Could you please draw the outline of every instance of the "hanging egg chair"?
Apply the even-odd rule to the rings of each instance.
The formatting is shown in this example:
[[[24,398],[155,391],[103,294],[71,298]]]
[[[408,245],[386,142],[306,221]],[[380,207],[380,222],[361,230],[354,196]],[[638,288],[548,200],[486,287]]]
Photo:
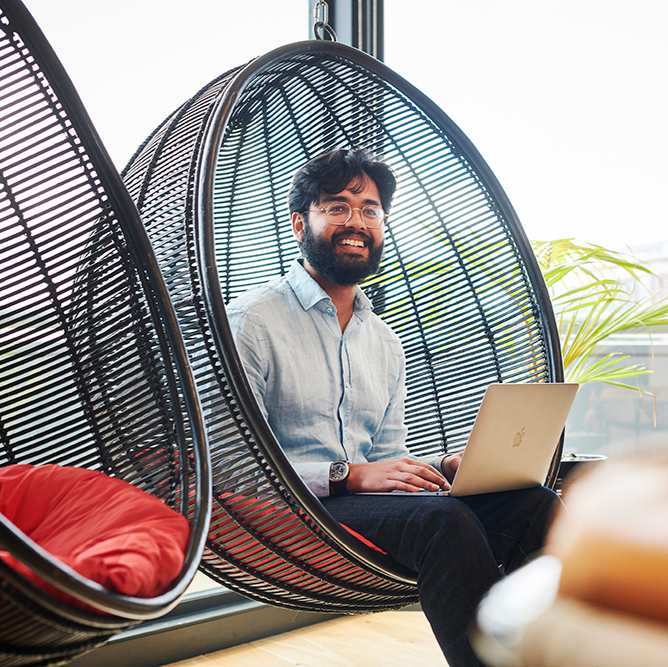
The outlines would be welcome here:
[[[402,607],[417,600],[416,575],[334,521],[294,471],[262,415],[252,393],[227,322],[225,304],[245,290],[286,273],[298,253],[289,222],[287,194],[293,172],[307,160],[334,147],[363,147],[383,157],[395,171],[400,185],[386,227],[386,255],[379,275],[363,284],[377,312],[401,337],[407,359],[409,449],[416,455],[456,452],[464,448],[486,386],[494,382],[556,382],[563,376],[557,330],[547,291],[530,245],[503,190],[471,142],[435,104],[383,64],[353,48],[332,41],[309,41],[280,48],[220,76],[171,114],[142,145],[123,172],[123,178],[140,211],[177,312],[204,407],[212,459],[215,508],[201,569],[223,585],[257,600],[294,609],[355,613]],[[554,484],[562,445],[557,446],[546,484]]]
[[[145,619],[160,616],[175,606],[196,573],[208,529],[211,503],[210,471],[202,413],[177,320],[154,255],[134,205],[100,141],[66,73],[25,7],[16,0],[0,1],[0,291],[0,665],[60,665],[95,647],[111,636]]]

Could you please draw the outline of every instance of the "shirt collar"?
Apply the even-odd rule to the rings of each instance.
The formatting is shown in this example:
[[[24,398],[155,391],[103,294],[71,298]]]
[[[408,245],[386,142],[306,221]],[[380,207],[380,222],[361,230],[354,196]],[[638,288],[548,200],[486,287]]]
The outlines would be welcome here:
[[[331,299],[327,294],[309,274],[302,265],[299,259],[295,259],[286,278],[291,287],[304,310],[307,311],[320,302],[325,300],[331,303]],[[362,320],[366,320],[369,316],[372,310],[372,305],[369,299],[359,286],[357,286],[353,308],[354,313]]]

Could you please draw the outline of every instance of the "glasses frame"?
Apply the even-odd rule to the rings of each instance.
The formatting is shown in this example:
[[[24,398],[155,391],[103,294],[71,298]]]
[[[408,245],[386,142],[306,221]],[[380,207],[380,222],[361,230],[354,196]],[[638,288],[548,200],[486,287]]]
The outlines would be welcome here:
[[[318,207],[315,209],[310,209],[305,213],[319,211],[324,213],[326,215],[328,223],[337,226],[345,226],[352,218],[354,209],[360,211],[360,217],[365,227],[371,229],[381,229],[388,216],[388,214],[384,212],[383,207],[369,204],[362,207],[353,207],[346,202],[332,202],[326,207]],[[336,222],[332,221],[328,210],[333,206],[339,206],[341,205],[346,205],[350,210],[349,214],[344,222]],[[371,208],[380,209],[382,212],[382,217],[377,225],[368,225],[363,215],[363,210],[370,207]]]

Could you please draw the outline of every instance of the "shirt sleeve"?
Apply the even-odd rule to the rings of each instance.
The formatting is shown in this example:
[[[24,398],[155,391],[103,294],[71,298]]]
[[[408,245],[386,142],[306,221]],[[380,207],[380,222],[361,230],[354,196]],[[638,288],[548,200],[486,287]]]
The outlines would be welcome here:
[[[253,391],[264,416],[267,420],[267,412],[264,401],[264,397],[266,389],[266,371],[261,348],[260,339],[250,318],[246,312],[232,308],[227,311],[229,324],[240,356]]]
[[[259,335],[252,317],[249,313],[241,309],[229,308],[227,312],[230,326],[239,353],[252,389],[265,420],[269,420],[265,403],[267,363],[267,355],[263,353],[262,342],[263,337]],[[306,462],[293,459],[282,447],[295,470],[311,491],[318,497],[329,497],[329,462]]]

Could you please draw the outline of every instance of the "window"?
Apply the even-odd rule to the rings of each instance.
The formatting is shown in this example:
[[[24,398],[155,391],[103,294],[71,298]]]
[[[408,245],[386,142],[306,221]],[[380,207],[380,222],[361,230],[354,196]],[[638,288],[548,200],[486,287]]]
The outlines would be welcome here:
[[[663,29],[668,18],[668,7],[659,0],[643,0],[632,5],[599,1],[535,3],[518,0],[500,3],[490,0],[456,3],[425,2],[417,5],[396,0],[385,0],[385,63],[431,97],[468,135],[495,173],[514,206],[530,240],[545,240],[570,237],[622,251],[631,250],[661,273],[666,267],[668,248],[663,196],[668,178],[668,125],[668,94],[663,83],[668,75],[668,48]],[[668,422],[668,339],[663,328],[652,332],[651,342],[645,330],[632,331],[596,351],[601,356],[612,350],[632,355],[626,362],[645,364],[656,373],[637,377],[639,386],[656,392],[656,428],[652,396],[597,383],[582,386],[567,427],[566,451],[607,454],[638,451],[663,445]]]

